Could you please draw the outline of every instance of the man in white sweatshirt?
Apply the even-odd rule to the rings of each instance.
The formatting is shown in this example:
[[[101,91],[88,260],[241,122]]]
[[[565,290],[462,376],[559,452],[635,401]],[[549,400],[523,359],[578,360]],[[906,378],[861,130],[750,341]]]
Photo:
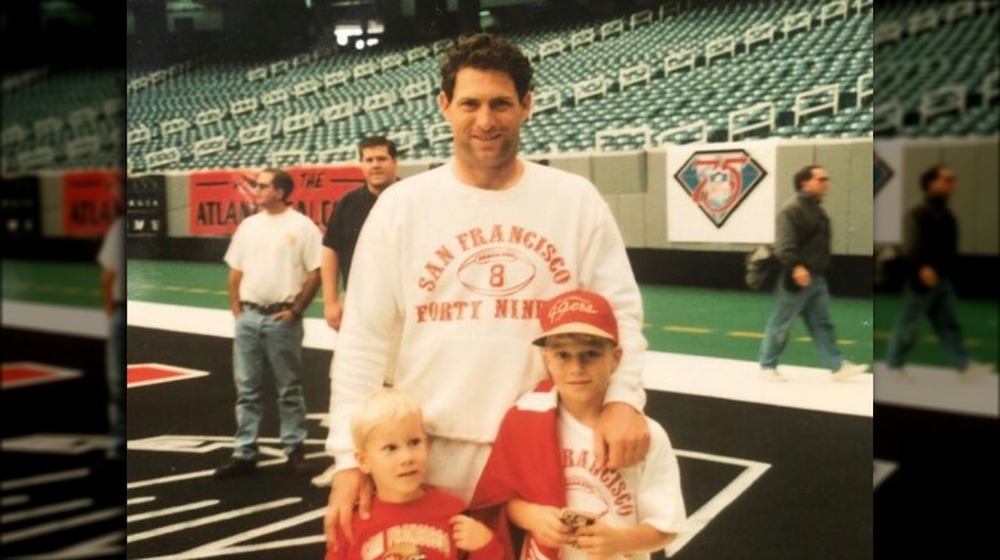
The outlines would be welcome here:
[[[539,304],[561,292],[578,287],[601,293],[611,302],[620,324],[624,359],[608,393],[594,439],[600,463],[611,468],[629,467],[645,455],[650,441],[644,418],[642,307],[640,295],[615,218],[593,184],[579,176],[518,158],[519,130],[530,114],[532,68],[522,52],[502,39],[487,33],[461,39],[442,62],[439,107],[452,128],[454,157],[444,165],[401,181],[379,197],[362,230],[352,266],[351,297],[347,298],[331,371],[330,431],[326,448],[335,458],[336,472],[323,527],[329,544],[336,548],[335,527],[339,525],[349,540],[352,508],[365,518],[370,508],[371,482],[356,468],[348,421],[368,394],[388,383],[417,396],[423,407],[432,444],[427,480],[469,501],[506,409],[547,375],[540,357],[530,343],[536,334]]]

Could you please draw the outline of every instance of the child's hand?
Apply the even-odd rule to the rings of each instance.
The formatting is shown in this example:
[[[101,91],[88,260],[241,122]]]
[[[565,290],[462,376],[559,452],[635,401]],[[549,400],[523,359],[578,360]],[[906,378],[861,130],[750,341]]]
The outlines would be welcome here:
[[[480,549],[487,545],[493,537],[493,533],[484,525],[480,522],[465,515],[455,515],[449,521],[452,528],[452,536],[458,548],[467,551],[475,551]]]
[[[629,552],[628,542],[622,542],[622,530],[609,526],[601,520],[592,525],[579,528],[576,532],[574,546],[586,553],[589,560],[596,560],[610,557],[620,553]]]
[[[561,515],[563,511],[559,508],[535,504],[531,504],[526,510],[524,529],[530,533],[543,546],[554,548],[570,544],[573,536],[573,529],[562,522]]]

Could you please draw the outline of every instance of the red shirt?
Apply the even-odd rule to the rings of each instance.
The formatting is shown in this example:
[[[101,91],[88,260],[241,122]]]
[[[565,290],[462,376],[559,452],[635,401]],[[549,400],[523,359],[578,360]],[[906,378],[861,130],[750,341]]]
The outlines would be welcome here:
[[[453,539],[449,519],[464,512],[465,506],[459,498],[432,486],[426,486],[424,496],[411,502],[403,503],[388,503],[373,497],[371,517],[363,521],[355,511],[352,520],[354,542],[346,546],[340,546],[338,551],[327,550],[325,560],[407,560],[419,552],[425,560],[458,560],[465,553],[457,548]],[[502,550],[495,536],[484,548],[467,554],[468,560],[494,560],[502,558]],[[347,544],[346,538],[338,527],[337,532],[338,543]]]

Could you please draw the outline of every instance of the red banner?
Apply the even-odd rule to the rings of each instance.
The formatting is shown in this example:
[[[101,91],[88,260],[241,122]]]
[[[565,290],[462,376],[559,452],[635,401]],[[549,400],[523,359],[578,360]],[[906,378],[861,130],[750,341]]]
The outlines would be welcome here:
[[[116,205],[121,203],[121,173],[116,171],[88,171],[86,172],[71,172],[63,175],[63,232],[65,236],[84,237],[102,237],[116,217]]]
[[[189,182],[190,202],[190,234],[194,236],[231,236],[241,221],[256,212],[255,198],[252,186],[258,171],[235,170],[191,173]],[[360,186],[364,181],[360,167],[295,167],[286,169],[293,177],[295,186],[290,198],[293,207],[309,217],[322,228],[332,215],[334,204],[346,193]]]

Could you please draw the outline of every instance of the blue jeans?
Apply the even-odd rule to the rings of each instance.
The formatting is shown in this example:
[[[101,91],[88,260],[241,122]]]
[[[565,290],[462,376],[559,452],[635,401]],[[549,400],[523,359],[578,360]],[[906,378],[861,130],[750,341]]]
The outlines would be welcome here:
[[[951,280],[942,277],[935,287],[924,292],[916,292],[908,284],[904,290],[902,305],[895,319],[887,353],[887,365],[891,368],[899,368],[904,365],[906,357],[915,345],[918,328],[924,316],[928,317],[950,363],[958,370],[964,370],[970,362],[970,358],[962,339],[961,330],[957,315],[957,299]]]
[[[302,342],[304,334],[302,319],[286,322],[247,308],[235,321],[234,352],[234,381],[237,394],[235,410],[237,424],[233,457],[256,460],[259,429],[263,411],[262,398],[262,386],[265,375],[270,371],[275,386],[280,424],[280,444],[287,455],[304,441],[306,434],[306,411],[300,375]]]
[[[776,297],[773,311],[766,328],[759,355],[759,362],[762,369],[775,368],[781,355],[786,347],[792,325],[796,318],[801,315],[816,347],[822,366],[836,372],[842,366],[842,356],[837,344],[833,325],[829,315],[829,296],[827,282],[823,276],[813,275],[810,285],[793,292],[786,288],[783,280],[779,280],[775,290]]]
[[[107,410],[109,430],[109,443],[108,451],[110,455],[123,457],[126,449],[126,377],[125,372],[126,364],[125,345],[126,331],[125,308],[124,303],[120,303],[115,311],[109,318],[109,326],[108,337],[105,347],[105,355],[106,365],[105,369],[108,394],[108,406]]]

